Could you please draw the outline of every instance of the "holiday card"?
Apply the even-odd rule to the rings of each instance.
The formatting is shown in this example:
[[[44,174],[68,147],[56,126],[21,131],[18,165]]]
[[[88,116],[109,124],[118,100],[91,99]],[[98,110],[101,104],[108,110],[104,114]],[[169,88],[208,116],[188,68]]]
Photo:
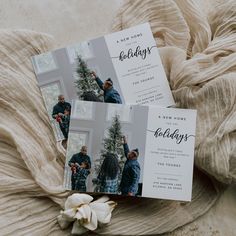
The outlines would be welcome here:
[[[72,99],[109,103],[126,104],[134,104],[157,105],[166,107],[174,105],[174,101],[169,86],[161,61],[155,41],[149,24],[145,23],[128,29],[105,36],[72,45],[46,53],[35,56],[32,59],[33,64],[36,75],[54,131],[57,140],[66,139],[67,141],[68,135],[69,119],[67,119],[70,112]]]
[[[193,167],[196,117],[196,111],[192,110],[168,108],[162,108],[154,106],[125,105],[119,104],[111,104],[72,100],[71,120],[67,151],[65,166],[64,184],[66,189],[75,190],[81,192],[99,192],[103,193],[166,199],[189,201],[191,200]]]

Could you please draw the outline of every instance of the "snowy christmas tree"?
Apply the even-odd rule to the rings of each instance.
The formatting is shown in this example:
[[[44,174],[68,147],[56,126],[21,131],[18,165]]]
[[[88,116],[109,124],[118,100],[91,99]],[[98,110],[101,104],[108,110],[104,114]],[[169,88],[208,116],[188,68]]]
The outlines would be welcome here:
[[[94,79],[92,78],[91,73],[92,72],[88,67],[86,63],[82,58],[81,56],[78,56],[77,60],[78,66],[76,71],[78,76],[78,78],[75,82],[77,89],[77,94],[81,100],[92,101],[102,101],[99,97],[100,93],[101,95],[101,90]]]
[[[112,153],[116,155],[118,159],[120,170],[122,170],[124,165],[125,160],[125,156],[123,146],[122,139],[123,135],[121,129],[121,125],[119,117],[119,115],[115,115],[113,118],[111,126],[108,129],[108,133],[107,137],[103,139],[103,143],[104,147],[101,151],[101,158],[96,161],[95,162],[95,168],[96,176],[98,176],[102,164],[106,154],[108,153]],[[121,178],[122,171],[120,171],[119,176],[119,180],[120,182]],[[96,183],[96,180],[93,182]],[[95,190],[96,192],[96,187]]]
[[[104,149],[102,150],[102,154],[111,153],[113,153],[119,156],[123,156],[124,154],[122,140],[123,135],[121,129],[121,125],[119,117],[119,115],[115,115],[113,118],[111,127],[108,130],[108,136],[106,139],[105,137],[103,142],[104,146]]]

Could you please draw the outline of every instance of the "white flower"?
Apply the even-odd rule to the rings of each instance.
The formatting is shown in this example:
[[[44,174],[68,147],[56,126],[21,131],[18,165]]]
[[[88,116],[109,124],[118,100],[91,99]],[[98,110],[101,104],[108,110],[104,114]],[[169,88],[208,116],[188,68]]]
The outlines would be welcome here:
[[[112,210],[116,207],[116,203],[112,201],[107,201],[110,199],[106,196],[104,196],[95,201],[92,202],[93,198],[89,195],[76,193],[67,198],[65,205],[65,210],[60,212],[62,213],[58,217],[58,222],[61,228],[64,229],[68,227],[71,222],[73,222],[72,234],[82,234],[88,230],[92,231],[96,229],[99,223],[106,224],[110,222]]]

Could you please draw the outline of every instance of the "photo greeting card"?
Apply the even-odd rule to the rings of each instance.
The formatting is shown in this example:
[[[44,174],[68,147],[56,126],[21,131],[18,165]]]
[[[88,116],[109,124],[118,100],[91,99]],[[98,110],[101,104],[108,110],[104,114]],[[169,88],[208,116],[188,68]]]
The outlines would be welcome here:
[[[72,105],[70,129],[65,166],[64,185],[66,189],[82,192],[99,192],[103,193],[166,199],[186,201],[191,201],[193,169],[196,115],[196,111],[194,110],[167,108],[162,108],[155,106],[146,106],[102,103],[73,100]]]
[[[74,99],[106,103],[127,104],[157,105],[165,107],[173,106],[174,102],[155,42],[149,23],[145,23],[140,25],[101,37],[72,45],[66,47],[32,57],[32,61],[38,82],[50,119],[57,140],[67,140],[68,136],[71,107],[71,101]]]

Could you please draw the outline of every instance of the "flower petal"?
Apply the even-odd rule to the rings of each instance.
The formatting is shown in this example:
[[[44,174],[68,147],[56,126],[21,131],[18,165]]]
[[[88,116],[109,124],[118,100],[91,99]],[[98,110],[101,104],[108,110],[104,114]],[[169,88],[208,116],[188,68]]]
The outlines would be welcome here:
[[[69,209],[64,211],[61,211],[61,213],[62,217],[66,219],[67,220],[71,221],[75,220],[73,219],[76,214],[76,209],[74,208]]]
[[[83,204],[87,204],[91,202],[93,199],[94,198],[87,194],[85,194],[75,193],[68,197],[66,201],[65,202],[65,210],[72,208],[78,207],[79,206]]]
[[[90,203],[90,206],[93,211],[95,211],[95,212],[97,216],[97,220],[101,223],[108,223],[110,222],[111,214],[112,211],[116,205],[116,203],[112,201],[109,201],[105,203],[100,203],[93,201],[95,202]]]
[[[91,217],[91,210],[90,206],[86,204],[87,205],[82,205],[81,207],[77,208],[77,212],[74,218],[79,219],[77,220],[83,219],[88,221],[86,222],[89,222]]]
[[[71,221],[69,221],[62,217],[62,215],[59,215],[57,218],[57,220],[59,224],[61,229],[64,229],[68,228],[71,223]]]
[[[74,219],[75,219],[79,220],[83,218],[83,217],[80,211],[77,211],[77,212],[74,217]]]
[[[104,222],[99,221],[100,223],[107,224],[110,222],[112,214],[111,213],[107,215],[108,216],[104,218],[103,221]]]
[[[110,201],[106,202],[109,206],[111,209],[112,212],[114,209],[117,205],[117,203],[113,201]]]
[[[87,229],[80,225],[80,223],[76,220],[73,225],[72,232],[70,233],[79,235],[84,233],[88,231]]]
[[[96,213],[92,210],[91,211],[91,215],[90,222],[86,223],[83,224],[84,227],[92,231],[96,229],[98,224]]]

